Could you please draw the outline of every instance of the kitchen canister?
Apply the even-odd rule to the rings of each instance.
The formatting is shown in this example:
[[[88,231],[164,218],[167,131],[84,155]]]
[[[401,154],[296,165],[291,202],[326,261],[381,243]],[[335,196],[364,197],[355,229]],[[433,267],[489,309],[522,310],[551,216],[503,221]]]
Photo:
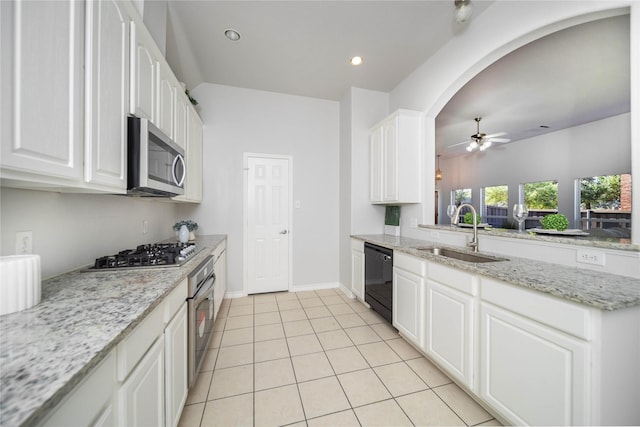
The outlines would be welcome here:
[[[41,280],[40,255],[15,255],[0,257],[0,315],[3,315],[23,310],[32,307],[40,302],[41,298]]]

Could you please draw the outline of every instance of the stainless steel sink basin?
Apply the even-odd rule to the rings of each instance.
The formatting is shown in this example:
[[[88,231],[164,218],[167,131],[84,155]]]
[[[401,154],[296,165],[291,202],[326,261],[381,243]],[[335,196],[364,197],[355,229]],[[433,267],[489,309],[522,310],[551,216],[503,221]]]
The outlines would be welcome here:
[[[501,258],[473,253],[461,252],[445,248],[431,247],[419,247],[415,249],[422,251],[431,253],[435,255],[442,256],[459,260],[468,262],[477,263],[482,263],[503,261],[507,260],[505,258]]]

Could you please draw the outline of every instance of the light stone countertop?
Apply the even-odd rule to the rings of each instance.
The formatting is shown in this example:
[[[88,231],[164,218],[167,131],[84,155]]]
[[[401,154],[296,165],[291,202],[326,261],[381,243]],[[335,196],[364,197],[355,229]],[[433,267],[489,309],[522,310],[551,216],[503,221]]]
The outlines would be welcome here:
[[[34,425],[41,420],[125,337],[195,268],[225,239],[225,235],[197,236],[196,246],[202,248],[196,255],[179,268],[158,268],[85,272],[79,270],[52,278],[42,283],[42,298],[39,304],[27,310],[0,316],[0,426]]]
[[[629,251],[640,251],[640,245],[635,245],[631,244],[630,239],[616,237],[612,237],[595,236],[595,230],[591,236],[569,236],[540,234],[532,232],[526,232],[520,233],[516,230],[490,227],[478,230],[479,234],[489,235],[526,240],[531,240],[561,244],[565,244],[581,246]],[[421,224],[417,226],[422,229],[428,229],[450,231],[465,233],[472,233],[472,228],[452,227],[449,225],[427,225]]]
[[[448,246],[424,240],[386,235],[354,235],[353,238],[382,246],[417,257],[447,265],[465,271],[549,294],[603,310],[615,310],[640,305],[640,279],[559,265],[540,261],[484,252],[480,253],[508,259],[500,262],[476,263],[467,262],[432,254],[415,248],[420,247],[447,247],[462,252],[472,252],[469,250]]]

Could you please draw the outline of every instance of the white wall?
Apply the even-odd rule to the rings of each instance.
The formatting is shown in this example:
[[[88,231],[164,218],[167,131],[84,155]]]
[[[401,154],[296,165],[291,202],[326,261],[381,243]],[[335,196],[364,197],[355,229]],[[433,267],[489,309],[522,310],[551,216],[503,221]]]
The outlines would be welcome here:
[[[340,202],[340,281],[346,288],[351,288],[351,282],[350,234],[382,234],[384,224],[384,207],[379,205],[371,205],[369,198],[369,128],[388,115],[388,93],[355,88],[351,88],[345,95],[341,101],[340,110],[340,162],[341,174],[340,189],[341,193]]]
[[[172,227],[177,217],[176,204],[161,200],[133,197],[109,195],[66,194],[51,192],[13,189],[2,187],[0,191],[1,256],[15,254],[15,239],[17,231],[33,231],[33,253],[41,255],[42,278],[48,278],[93,263],[97,257],[108,255],[145,243],[152,243],[175,236]],[[142,220],[148,221],[148,233],[143,235]]]
[[[593,176],[623,173],[631,173],[630,122],[630,115],[627,113],[575,127],[504,145],[497,144],[485,152],[476,152],[449,159],[441,159],[441,169],[443,173],[443,179],[438,186],[441,192],[441,200],[439,214],[444,223],[449,222],[445,212],[451,190],[462,188],[471,188],[474,207],[480,207],[480,188],[495,185],[509,185],[509,205],[516,203],[519,183],[558,180],[559,211],[567,216],[573,223],[574,211],[574,183],[576,179]]]
[[[293,200],[300,200],[301,208],[293,209],[292,228],[293,273],[292,284],[296,286],[338,282],[339,188],[339,104],[338,102],[204,83],[194,89],[193,94],[200,102],[200,114],[204,122],[203,175],[204,181],[203,202],[198,206],[185,205],[180,208],[181,216],[196,219],[200,227],[198,234],[228,234],[228,292],[243,292],[243,251],[244,247],[243,222],[243,152],[288,155],[293,156]]]
[[[622,13],[618,8],[631,8],[631,72],[632,80],[631,113],[631,151],[634,185],[637,189],[640,177],[640,76],[640,4],[635,0],[575,2],[567,1],[544,2],[544,8],[540,2],[518,1],[500,1],[492,3],[483,13],[473,17],[465,30],[453,39],[400,83],[390,94],[390,109],[407,108],[425,112],[425,146],[423,163],[425,170],[425,202],[419,205],[410,206],[402,210],[403,222],[408,218],[417,218],[419,222],[432,224],[434,219],[434,204],[432,195],[435,185],[431,171],[435,171],[435,118],[443,107],[459,89],[484,68],[506,54],[531,41],[558,30],[590,20]],[[640,227],[633,227],[633,240],[636,244],[640,242]],[[636,224],[640,222],[640,211],[634,210],[632,222]],[[640,192],[634,191],[633,204],[638,206],[640,199]],[[487,31],[487,28],[500,28],[500,31]]]

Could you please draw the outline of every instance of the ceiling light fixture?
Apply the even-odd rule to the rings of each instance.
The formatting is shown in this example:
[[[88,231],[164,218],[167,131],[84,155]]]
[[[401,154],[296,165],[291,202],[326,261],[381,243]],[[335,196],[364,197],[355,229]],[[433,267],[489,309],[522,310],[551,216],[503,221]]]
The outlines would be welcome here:
[[[438,181],[442,180],[442,173],[440,169],[439,164],[440,155],[437,155],[437,169],[435,173],[435,180]]]
[[[354,56],[349,61],[351,65],[356,66],[361,65],[363,61],[362,57],[358,56]]]
[[[471,16],[473,10],[473,6],[471,4],[470,0],[454,0],[455,9],[454,13],[455,21],[458,23],[465,23]]]
[[[240,33],[235,30],[231,29],[226,29],[228,30],[225,30],[224,34],[229,40],[233,41],[237,41],[241,39]]]

